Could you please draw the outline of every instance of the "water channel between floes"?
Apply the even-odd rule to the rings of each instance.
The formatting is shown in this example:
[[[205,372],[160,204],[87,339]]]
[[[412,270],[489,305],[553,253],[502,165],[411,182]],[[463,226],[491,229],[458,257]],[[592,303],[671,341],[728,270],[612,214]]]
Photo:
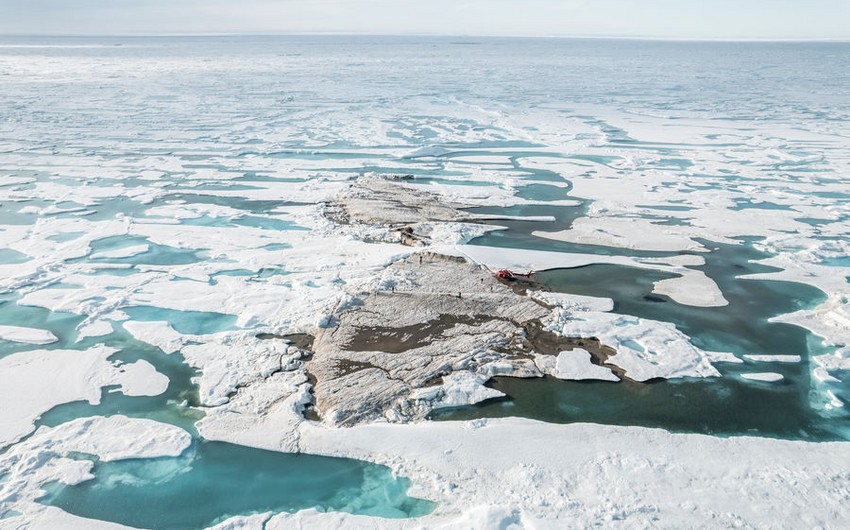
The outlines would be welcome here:
[[[746,279],[739,276],[777,270],[752,262],[770,257],[754,248],[752,239],[742,238],[739,245],[701,241],[711,252],[701,254],[707,263],[698,267],[718,284],[729,304],[722,307],[695,307],[679,304],[668,297],[651,293],[655,282],[675,276],[665,272],[608,264],[536,272],[533,278],[550,291],[614,299],[614,312],[672,323],[702,349],[736,354],[744,363],[715,362],[721,378],[688,378],[639,382],[567,381],[549,377],[534,379],[496,377],[488,384],[507,396],[472,406],[440,411],[433,416],[439,420],[464,420],[483,417],[520,416],[558,423],[588,422],[606,424],[657,427],[673,431],[725,435],[751,435],[810,440],[844,440],[850,435],[850,419],[843,409],[825,410],[824,391],[811,374],[810,356],[829,352],[818,337],[802,327],[769,321],[773,317],[816,306],[826,299],[824,293],[813,287],[798,283]],[[498,222],[508,230],[486,234],[471,243],[488,246],[660,258],[671,253],[641,252],[546,240],[532,236],[530,231],[540,229],[527,221]],[[533,215],[553,215],[560,230],[572,220],[560,207],[535,207]],[[748,361],[743,355],[800,355],[800,363]],[[784,376],[780,382],[762,382],[743,379],[741,373],[772,372]],[[850,398],[850,388],[843,384],[831,390],[844,399]],[[482,213],[497,214],[497,209],[490,208]],[[515,208],[503,212],[514,214]]]

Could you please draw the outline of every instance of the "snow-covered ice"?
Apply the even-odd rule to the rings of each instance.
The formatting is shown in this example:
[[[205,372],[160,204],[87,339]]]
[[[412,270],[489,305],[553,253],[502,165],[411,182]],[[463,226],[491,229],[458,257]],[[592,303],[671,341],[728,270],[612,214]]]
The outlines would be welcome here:
[[[797,363],[801,362],[801,356],[797,355],[762,355],[744,354],[745,359],[757,362],[768,362],[791,363]]]
[[[0,339],[14,342],[38,345],[44,345],[53,343],[59,340],[53,333],[48,330],[2,325],[0,328]]]
[[[777,382],[783,380],[784,377],[781,374],[773,372],[760,372],[758,373],[745,373],[741,374],[742,378],[750,380],[766,382]]]
[[[574,350],[561,352],[557,357],[555,365],[555,377],[560,379],[575,380],[585,380],[589,379],[596,380],[617,381],[621,380],[608,368],[592,364],[590,353],[582,349],[578,348]]]
[[[435,409],[475,404],[493,398],[503,397],[504,393],[494,389],[484,386],[484,378],[470,372],[457,372],[443,378],[443,384],[437,387],[419,389],[414,394],[414,399],[426,400],[431,402],[431,406]]]
[[[121,385],[121,391],[133,395],[157,395],[166,389],[167,380],[150,365],[142,361],[122,367],[117,367],[107,360],[116,350],[108,347],[98,346],[85,350],[40,350],[19,352],[0,359],[0,372],[4,377],[4,384],[0,386],[0,402],[4,403],[0,411],[0,442],[3,446],[16,441],[33,430],[35,420],[44,412],[57,405],[78,400],[85,400],[93,404],[99,403],[103,386],[117,384]]]
[[[665,527],[799,524],[840,525],[847,516],[842,500],[846,474],[841,462],[850,449],[845,443],[815,444],[743,437],[727,438],[669,433],[655,429],[615,427],[584,424],[555,425],[514,418],[408,425],[369,425],[340,430],[305,424],[301,430],[301,448],[323,454],[373,458],[392,467],[398,473],[412,476],[431,498],[440,499],[440,510],[413,525],[433,528],[502,528],[514,521],[537,528],[560,528],[565,520],[582,528],[603,523],[628,527],[658,524]],[[800,496],[798,488],[772,487],[774,483],[787,485],[787,479],[809,486],[807,496]],[[382,521],[386,528],[408,527],[402,522]],[[357,527],[358,519],[345,517],[345,523]],[[321,517],[307,512],[294,520]],[[340,516],[327,516],[328,525]],[[292,525],[293,516],[283,516]]]
[[[70,458],[75,455],[89,455],[105,462],[135,458],[152,458],[181,455],[191,444],[191,435],[183,429],[146,419],[133,418],[118,415],[107,417],[98,416],[73,420],[53,428],[42,427],[31,436],[0,455],[0,470],[6,477],[0,484],[0,510],[7,503],[14,502],[17,510],[21,515],[0,520],[0,528],[95,528],[114,529],[123,527],[72,516],[56,508],[48,507],[36,502],[43,492],[42,487],[47,483],[56,481],[71,485],[92,479],[92,461],[84,458]]]
[[[627,377],[636,381],[645,381],[657,378],[695,377],[715,377],[721,375],[711,362],[716,356],[693,345],[688,337],[679,331],[673,324],[613,313],[595,311],[573,312],[559,307],[543,322],[547,329],[566,337],[596,337],[605,344],[614,348],[618,352],[606,361],[623,369]]]

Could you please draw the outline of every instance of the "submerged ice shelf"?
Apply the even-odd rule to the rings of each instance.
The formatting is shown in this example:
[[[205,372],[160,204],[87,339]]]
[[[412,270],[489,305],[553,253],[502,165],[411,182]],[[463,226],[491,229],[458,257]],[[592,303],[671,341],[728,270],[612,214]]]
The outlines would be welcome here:
[[[468,64],[460,77],[456,43],[440,39],[290,38],[140,40],[125,46],[0,47],[1,99],[12,102],[0,115],[0,363],[14,380],[2,388],[0,487],[16,494],[0,496],[0,527],[32,522],[43,527],[87,527],[92,518],[144,527],[286,528],[298,524],[404,527],[391,517],[418,516],[437,506],[424,525],[501,526],[530,521],[605,521],[614,513],[632,525],[723,522],[769,526],[775,511],[787,524],[828,526],[846,515],[836,496],[846,482],[836,467],[846,447],[743,437],[726,440],[643,429],[816,440],[847,440],[850,393],[850,287],[847,135],[846,71],[818,61],[848,61],[846,49],[743,44],[735,54],[717,54],[710,44],[638,43],[627,49],[610,42],[490,41],[463,47]],[[340,343],[338,363],[325,372],[376,383],[383,372],[394,389],[390,421],[419,418],[433,410],[470,422],[374,425],[339,431],[305,421],[304,414],[350,410],[328,382],[315,380],[327,337],[341,325],[373,324],[366,311],[387,320],[358,344]],[[421,275],[416,251],[402,240],[488,267],[539,271],[533,279],[554,292],[492,292],[484,268],[469,286],[449,279],[435,286]],[[671,470],[679,484],[700,484],[711,473],[688,459],[704,448],[716,465],[727,450],[742,457],[738,479],[758,499],[780,499],[760,511],[718,494],[697,495],[667,487],[671,474],[638,473],[654,490],[629,482],[626,470]],[[582,348],[523,352],[505,362],[515,328],[529,335],[538,329],[476,313],[491,297],[533,313],[552,335],[594,335]],[[135,498],[161,504],[210,482],[210,506],[174,505],[158,521],[130,508]],[[259,484],[285,493],[240,496],[215,477],[268,469],[280,471]],[[787,468],[809,490],[812,505],[833,507],[812,514],[772,486]],[[552,447],[592,439],[609,439],[615,452],[563,458]],[[451,367],[424,343],[437,337],[447,344],[461,336],[471,348],[451,348]],[[415,346],[435,360],[432,366],[398,366],[405,346]],[[428,318],[403,313],[413,295],[431,299]],[[118,461],[107,457],[123,439],[171,441],[126,449]],[[287,474],[317,466],[329,472],[308,486]],[[596,422],[602,426],[555,425],[520,419],[486,420],[486,416],[525,416],[555,423]],[[34,502],[46,484],[49,501],[80,517]],[[47,463],[26,459],[25,451],[58,454]],[[702,63],[711,75],[679,75]],[[279,451],[364,459],[339,461]],[[100,462],[66,456],[78,452],[100,455]],[[471,467],[467,474],[453,472],[445,462]],[[584,489],[558,478],[583,477]],[[427,320],[427,334],[406,330]],[[754,73],[752,61],[775,66]],[[334,208],[348,198],[347,217]],[[716,66],[694,58],[723,57]],[[644,60],[658,62],[648,76]]]

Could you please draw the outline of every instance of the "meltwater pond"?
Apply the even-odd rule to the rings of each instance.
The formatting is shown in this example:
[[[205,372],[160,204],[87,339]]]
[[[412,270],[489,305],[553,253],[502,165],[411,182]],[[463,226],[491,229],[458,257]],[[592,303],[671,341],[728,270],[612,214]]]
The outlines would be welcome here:
[[[72,486],[55,483],[48,485],[46,494],[41,501],[82,517],[105,520],[135,527],[156,530],[193,530],[207,527],[231,516],[270,512],[290,512],[311,508],[391,518],[415,517],[429,513],[435,507],[431,502],[406,496],[409,479],[394,477],[389,468],[356,460],[299,454],[287,454],[256,449],[220,442],[198,442],[180,458],[135,459],[112,462],[94,462],[94,479]]]
[[[130,306],[121,309],[134,321],[165,321],[177,332],[190,335],[200,335],[233,330],[237,329],[236,325],[237,317],[233,315],[215,312],[178,310],[151,306]]]
[[[53,343],[39,346],[40,349],[48,349],[73,347],[78,335],[77,326],[85,319],[81,315],[67,312],[51,311],[42,307],[19,305],[20,293],[0,293],[0,325],[15,326],[49,330],[57,337],[57,341]],[[15,352],[32,349],[33,345],[8,341],[0,339],[0,358]]]

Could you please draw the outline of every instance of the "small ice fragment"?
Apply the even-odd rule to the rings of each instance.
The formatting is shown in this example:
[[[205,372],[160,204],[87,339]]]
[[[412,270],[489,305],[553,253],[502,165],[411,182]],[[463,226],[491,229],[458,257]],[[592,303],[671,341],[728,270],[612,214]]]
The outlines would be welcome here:
[[[797,363],[801,362],[801,356],[797,355],[755,355],[747,354],[743,356],[749,360],[759,362],[774,362],[793,363]]]
[[[762,372],[760,373],[749,373],[741,374],[741,377],[746,379],[767,382],[776,382],[780,381],[784,378],[781,374],[773,372]]]
[[[591,354],[585,350],[580,348],[569,351],[561,351],[557,357],[554,376],[560,379],[569,380],[594,380],[619,381],[619,378],[608,368],[596,365],[591,362]]]

